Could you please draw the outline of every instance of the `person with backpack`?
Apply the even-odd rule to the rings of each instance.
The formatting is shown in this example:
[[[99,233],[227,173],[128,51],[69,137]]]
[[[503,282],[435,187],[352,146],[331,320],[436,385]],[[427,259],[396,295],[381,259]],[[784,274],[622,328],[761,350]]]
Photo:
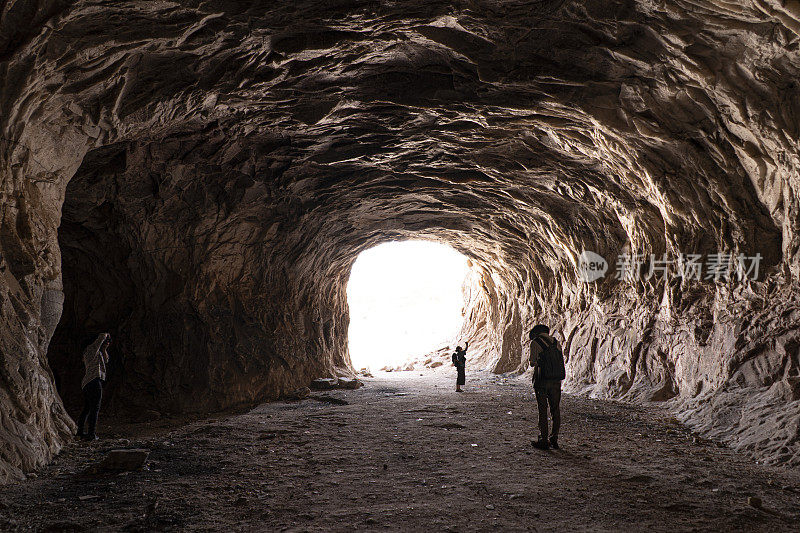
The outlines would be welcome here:
[[[561,388],[561,382],[566,376],[563,354],[557,340],[552,337],[548,326],[538,323],[530,332],[530,364],[533,369],[533,383],[538,409],[540,435],[538,441],[532,441],[532,445],[536,448],[546,450],[550,448],[559,449],[558,438],[561,421],[560,410]],[[552,430],[548,436],[548,405],[552,419]]]
[[[455,351],[452,356],[452,360],[453,366],[455,366],[457,370],[457,375],[456,392],[463,392],[460,386],[465,385],[465,375],[466,353],[468,346],[468,342],[466,342],[463,351],[460,346],[457,346]]]

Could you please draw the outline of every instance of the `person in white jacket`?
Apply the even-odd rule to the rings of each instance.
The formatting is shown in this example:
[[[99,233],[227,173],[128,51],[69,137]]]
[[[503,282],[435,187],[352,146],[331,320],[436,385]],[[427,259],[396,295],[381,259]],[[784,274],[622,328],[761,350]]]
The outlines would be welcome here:
[[[85,373],[82,383],[82,387],[84,398],[84,407],[78,419],[78,429],[77,436],[89,440],[96,440],[96,425],[101,403],[103,386],[106,376],[106,368],[109,358],[107,349],[111,342],[111,336],[107,333],[101,333],[94,342],[87,347],[83,354],[83,360],[85,368]],[[83,428],[88,418],[88,432],[84,433]]]

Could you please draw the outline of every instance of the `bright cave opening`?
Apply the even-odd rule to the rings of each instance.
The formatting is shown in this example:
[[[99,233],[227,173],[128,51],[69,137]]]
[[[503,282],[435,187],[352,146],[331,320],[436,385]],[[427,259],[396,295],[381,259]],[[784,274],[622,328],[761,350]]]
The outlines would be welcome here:
[[[367,368],[371,370],[398,366],[409,360],[455,342],[464,320],[463,311],[464,300],[462,286],[470,267],[466,257],[447,245],[430,241],[410,240],[384,243],[362,252],[353,265],[347,287],[347,295],[350,314],[349,337],[349,349],[352,365],[357,369]]]

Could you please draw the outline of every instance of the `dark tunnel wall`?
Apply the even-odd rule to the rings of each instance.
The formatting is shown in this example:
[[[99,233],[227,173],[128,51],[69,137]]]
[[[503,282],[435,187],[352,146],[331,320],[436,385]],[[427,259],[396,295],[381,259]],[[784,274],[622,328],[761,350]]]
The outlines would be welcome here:
[[[99,328],[112,330],[118,364],[111,401],[168,412],[203,412],[274,398],[321,375],[347,371],[345,281],[358,252],[385,240],[413,237],[440,239],[469,256],[476,266],[464,332],[494,371],[525,370],[524,332],[536,321],[548,321],[560,330],[569,356],[568,389],[601,397],[667,402],[688,425],[765,460],[797,464],[800,411],[798,153],[798,13],[774,0],[734,4],[703,0],[554,2],[476,1],[285,3],[264,7],[222,2],[63,4],[19,0],[20,10],[3,10],[0,100],[2,221],[0,239],[0,479],[16,479],[56,454],[73,427],[56,392],[47,354],[69,402],[81,336]],[[706,279],[691,283],[670,276],[624,283],[610,276],[589,285],[578,281],[578,256],[586,248],[613,260],[616,254],[761,253],[762,277],[754,282]]]
[[[81,381],[84,373],[82,354],[85,348],[94,341],[99,333],[114,331],[114,341],[132,315],[137,295],[128,261],[130,249],[119,237],[119,214],[113,198],[96,199],[86,195],[86,190],[100,185],[105,175],[125,169],[125,151],[116,146],[87,156],[77,174],[67,187],[58,234],[58,240],[61,254],[64,301],[61,317],[49,345],[48,362],[56,380],[57,389],[69,413],[76,419],[82,407]],[[106,410],[121,379],[122,362],[116,343],[112,343],[104,406]]]
[[[338,298],[345,273],[321,264],[321,271],[303,271],[308,253],[301,242],[288,243],[274,242],[278,224],[291,226],[298,209],[280,201],[274,208],[264,204],[265,185],[240,172],[236,183],[227,182],[233,169],[213,166],[220,145],[206,146],[202,132],[165,142],[117,146],[90,152],[67,188],[58,240],[62,250],[65,310],[48,354],[54,370],[80,382],[82,342],[102,331],[110,331],[113,339],[109,408],[133,416],[146,410],[164,413],[207,412],[280,396],[338,368],[347,373],[342,338],[346,338],[346,310],[337,311],[339,322],[327,317],[330,308],[347,305]],[[248,188],[257,190],[258,202],[246,203]],[[325,282],[336,299],[326,301]],[[258,222],[273,219],[273,225],[258,228]],[[316,279],[324,268],[330,270],[330,277]],[[308,277],[298,279],[297,270]]]

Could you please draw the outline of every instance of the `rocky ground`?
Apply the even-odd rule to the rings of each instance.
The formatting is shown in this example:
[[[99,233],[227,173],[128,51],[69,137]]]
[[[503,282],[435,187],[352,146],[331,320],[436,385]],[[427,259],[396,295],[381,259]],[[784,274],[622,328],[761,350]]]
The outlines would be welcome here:
[[[756,464],[743,456],[693,436],[662,410],[568,396],[563,399],[564,425],[561,450],[544,452],[530,448],[530,440],[535,434],[535,407],[527,381],[479,372],[468,373],[466,393],[454,393],[452,369],[378,373],[362,389],[316,392],[303,401],[267,403],[250,411],[203,420],[104,427],[106,438],[92,444],[70,443],[51,465],[26,482],[0,487],[0,530],[76,531],[81,530],[122,531],[349,531],[353,530],[536,531],[795,531],[800,517],[800,473]],[[113,448],[147,448],[151,451],[144,470],[112,474],[80,475]]]

